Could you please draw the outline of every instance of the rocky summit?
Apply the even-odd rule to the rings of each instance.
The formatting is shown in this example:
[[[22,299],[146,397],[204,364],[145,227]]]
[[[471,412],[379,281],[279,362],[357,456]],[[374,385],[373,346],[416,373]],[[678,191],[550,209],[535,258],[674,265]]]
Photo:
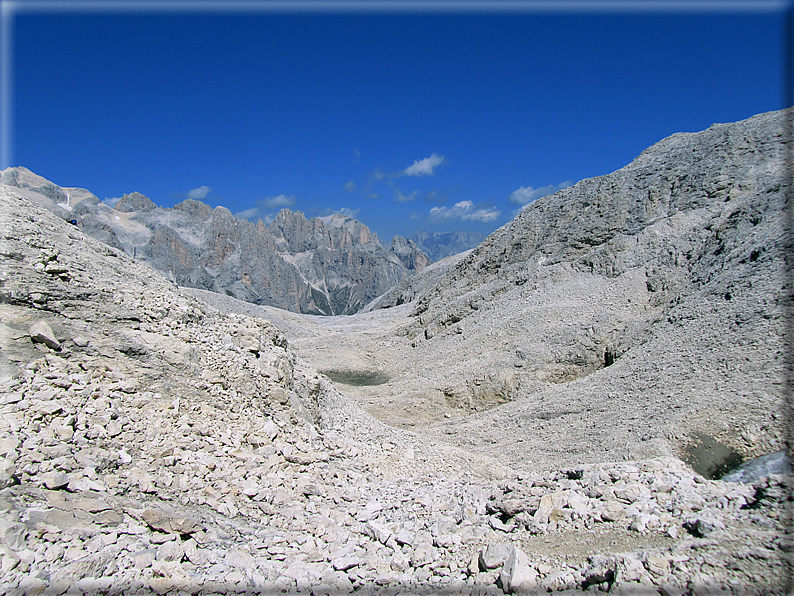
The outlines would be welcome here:
[[[786,112],[665,139],[622,170],[540,199],[473,251],[433,265],[365,312],[345,317],[317,317],[245,302],[223,294],[180,287],[161,273],[54,214],[42,198],[71,206],[69,197],[10,185],[0,186],[3,241],[0,247],[0,378],[0,592],[7,594],[442,594],[591,593],[689,595],[717,593],[788,594],[791,586],[790,463],[785,452],[784,235]],[[141,195],[124,200],[118,215],[156,210]],[[746,459],[748,464],[729,481],[718,477]],[[283,232],[278,242],[298,242]]]
[[[213,208],[197,200],[187,199],[171,209],[158,207],[150,199],[138,192],[123,195],[112,207],[85,189],[60,187],[20,166],[2,171],[2,184],[16,187],[27,196],[78,227],[87,234],[148,263],[179,285],[220,292],[252,303],[270,305],[297,312],[327,315],[352,314],[400,281],[428,265],[431,260],[412,242],[396,236],[389,250],[381,246],[376,235],[360,222],[339,214],[308,220],[302,213],[283,209],[269,226],[236,217],[225,207]]]

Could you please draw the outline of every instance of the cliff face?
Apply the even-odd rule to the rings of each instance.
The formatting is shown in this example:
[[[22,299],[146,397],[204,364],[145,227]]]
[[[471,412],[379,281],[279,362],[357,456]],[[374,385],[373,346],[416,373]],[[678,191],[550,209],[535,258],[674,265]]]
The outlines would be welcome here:
[[[283,210],[270,226],[237,218],[225,207],[213,208],[199,201],[189,199],[170,209],[157,207],[148,197],[136,192],[125,194],[112,208],[86,190],[60,187],[22,167],[5,170],[2,178],[3,184],[25,190],[34,200],[98,239],[152,265],[177,284],[226,294],[247,301],[303,313],[329,315],[355,313],[372,300],[430,262],[415,246],[399,254],[381,247],[376,235],[359,221],[339,215],[308,219],[302,213]]]

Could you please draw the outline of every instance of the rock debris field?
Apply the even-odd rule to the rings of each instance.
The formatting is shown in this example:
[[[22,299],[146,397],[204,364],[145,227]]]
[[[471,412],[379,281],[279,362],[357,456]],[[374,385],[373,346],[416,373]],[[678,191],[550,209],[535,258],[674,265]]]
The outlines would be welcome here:
[[[641,458],[632,450],[606,457],[559,456],[545,465],[529,452],[504,450],[504,457],[486,440],[481,447],[447,431],[456,425],[470,430],[475,422],[532,399],[529,394],[466,412],[451,393],[438,419],[421,415],[413,426],[351,385],[350,375],[335,383],[314,367],[334,364],[332,356],[317,356],[341,318],[325,323],[269,309],[273,321],[229,299],[217,307],[179,288],[121,251],[96,241],[11,188],[0,185],[3,239],[0,254],[0,320],[2,327],[0,426],[0,592],[7,594],[499,594],[547,592],[637,594],[786,594],[790,588],[792,543],[788,528],[791,476],[765,473],[746,482],[717,481],[695,472],[672,447]],[[431,316],[421,323],[435,331],[411,337],[402,322],[412,307],[406,305],[347,319],[350,333],[367,333],[373,319],[383,320],[417,346],[438,337],[462,335]],[[783,449],[780,429],[757,438],[755,445],[768,451]],[[373,367],[390,378],[400,371],[383,362]],[[349,357],[367,361],[368,343],[357,356],[352,342]]]

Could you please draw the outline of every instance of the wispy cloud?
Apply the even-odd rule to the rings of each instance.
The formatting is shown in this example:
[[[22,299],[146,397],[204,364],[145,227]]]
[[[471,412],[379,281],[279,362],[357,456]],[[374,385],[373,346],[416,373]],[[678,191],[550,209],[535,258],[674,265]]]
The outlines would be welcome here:
[[[484,223],[489,223],[494,221],[500,216],[501,212],[497,209],[489,205],[475,206],[473,202],[468,200],[455,203],[453,207],[446,207],[444,206],[434,207],[430,210],[429,219],[432,221],[446,221],[450,220],[471,221],[476,221]]]
[[[356,183],[352,180],[351,180],[344,185],[344,189],[349,192],[353,192],[356,188]]]
[[[295,197],[281,194],[273,197],[269,197],[263,200],[262,203],[265,207],[269,209],[284,208],[288,208],[294,205],[295,201]]]
[[[341,208],[337,209],[325,208],[318,217],[326,223],[332,216],[337,215],[341,215],[345,217],[352,218],[356,218],[360,212],[360,209],[353,209],[346,207]]]
[[[360,212],[360,209],[354,209],[343,207],[336,212],[340,214],[350,218],[356,218]]]
[[[426,176],[433,175],[435,168],[444,163],[445,157],[434,153],[429,157],[415,161],[413,164],[402,171],[402,175],[413,176]]]
[[[188,198],[196,200],[200,200],[205,198],[211,191],[211,187],[204,185],[199,187],[191,190],[187,193]]]
[[[253,208],[248,209],[235,213],[235,217],[246,219],[251,219],[259,217],[259,210],[258,206]]]
[[[115,207],[116,204],[120,201],[122,197],[112,197],[110,198],[104,198],[102,202],[107,205],[111,207]]]
[[[254,221],[262,219],[264,223],[268,224],[273,221],[278,210],[291,207],[295,204],[295,197],[282,194],[258,200],[256,206],[235,213],[236,217],[242,218]]]
[[[384,179],[386,175],[384,171],[380,168],[376,168],[370,175],[369,179],[367,183],[363,189],[362,188],[363,192],[367,192],[377,183]]]
[[[543,187],[535,188],[528,186],[526,187],[522,186],[518,189],[512,192],[508,199],[512,203],[525,206],[542,197],[573,185],[573,181],[566,181],[556,185],[548,185]]]
[[[415,190],[411,193],[407,195],[405,194],[391,182],[388,182],[389,186],[393,189],[393,200],[396,202],[401,203],[414,201],[418,195],[418,191]]]

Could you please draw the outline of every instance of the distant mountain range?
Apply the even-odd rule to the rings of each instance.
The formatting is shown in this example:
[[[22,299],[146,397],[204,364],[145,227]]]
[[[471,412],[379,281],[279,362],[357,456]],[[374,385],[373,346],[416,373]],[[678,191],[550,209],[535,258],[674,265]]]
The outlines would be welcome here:
[[[352,314],[402,280],[430,264],[431,260],[413,241],[396,236],[388,250],[379,243],[377,236],[359,221],[339,214],[309,219],[302,213],[283,209],[269,226],[234,217],[227,208],[213,208],[199,201],[188,199],[172,208],[162,208],[140,193],[125,194],[114,206],[109,206],[86,189],[61,187],[22,167],[4,169],[0,183],[21,189],[30,198],[81,228],[84,232],[153,266],[176,284],[223,293],[252,303],[273,306],[301,313],[327,315]]]
[[[436,232],[420,231],[408,237],[412,242],[434,262],[438,261],[446,257],[464,252],[477,246],[486,238],[486,235],[478,232]]]

